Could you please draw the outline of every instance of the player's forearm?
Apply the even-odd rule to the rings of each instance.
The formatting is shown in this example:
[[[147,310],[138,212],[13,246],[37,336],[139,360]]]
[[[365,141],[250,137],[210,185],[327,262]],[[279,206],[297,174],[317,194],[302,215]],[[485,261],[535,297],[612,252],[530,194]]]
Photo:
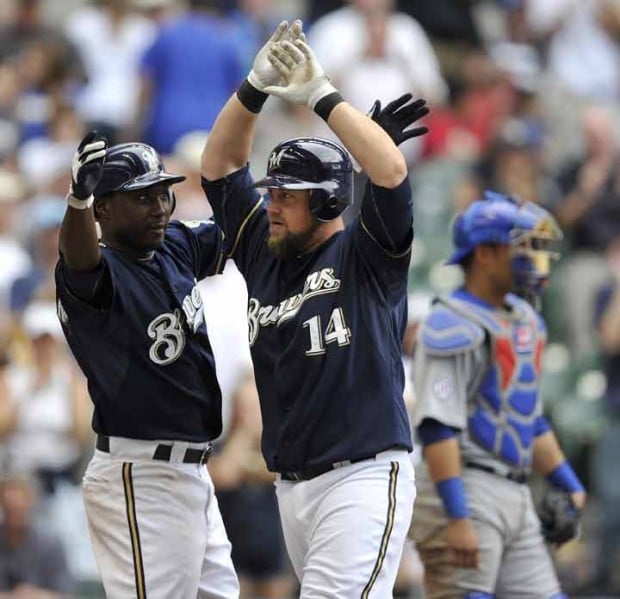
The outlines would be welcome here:
[[[99,265],[101,257],[93,209],[80,210],[68,207],[61,227],[59,242],[59,246],[66,264],[70,269],[78,271],[91,271]]]
[[[433,481],[437,483],[450,478],[461,476],[462,471],[460,451],[458,446],[458,442],[456,438],[450,438],[424,446],[424,457],[428,467],[429,473]]]
[[[239,101],[235,93],[228,101],[218,116],[208,137],[202,156],[202,175],[207,179],[213,181],[226,176],[244,166],[248,161],[255,133],[257,114],[250,111]]]
[[[535,470],[542,475],[545,476],[551,472],[558,466],[566,460],[565,456],[561,449],[554,433],[550,430],[534,439],[532,461],[532,465]]]
[[[425,446],[424,453],[430,475],[440,497],[447,516],[452,522],[461,521],[469,517],[469,513],[464,485],[461,476],[461,456],[456,437],[451,437]]]
[[[347,149],[354,157],[372,182],[376,185],[392,189],[398,186],[407,176],[407,166],[402,154],[388,134],[376,123],[370,118],[360,112],[347,102],[341,102],[331,112],[327,121],[329,126],[338,136]]]
[[[535,470],[547,478],[552,485],[570,494],[578,507],[582,508],[586,499],[586,494],[583,485],[568,462],[560,447],[556,437],[552,430],[535,438],[533,450],[533,466]]]

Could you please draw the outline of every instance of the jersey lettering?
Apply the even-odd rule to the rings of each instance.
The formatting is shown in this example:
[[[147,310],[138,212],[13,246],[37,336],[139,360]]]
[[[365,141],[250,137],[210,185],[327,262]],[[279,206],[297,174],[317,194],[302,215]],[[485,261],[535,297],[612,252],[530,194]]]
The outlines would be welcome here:
[[[190,294],[183,299],[182,306],[188,326],[193,333],[197,331],[199,327],[204,321],[204,314],[203,301],[199,289],[195,285],[192,289]]]
[[[65,309],[60,300],[61,299],[58,299],[57,304],[57,314],[59,319],[62,324],[66,325],[68,321],[68,315]]]
[[[172,313],[165,313],[158,316],[148,325],[147,332],[150,338],[155,340],[151,346],[149,352],[149,356],[152,361],[159,365],[166,365],[171,363],[178,359],[184,348],[185,344],[185,335],[183,331],[181,311],[177,309]]]
[[[298,312],[303,303],[308,299],[314,296],[338,292],[341,282],[335,275],[332,268],[325,268],[309,274],[306,279],[302,292],[291,297],[283,300],[277,306],[269,305],[263,307],[257,298],[250,298],[248,304],[248,316],[249,340],[251,347],[257,339],[261,327],[278,325],[294,317]]]

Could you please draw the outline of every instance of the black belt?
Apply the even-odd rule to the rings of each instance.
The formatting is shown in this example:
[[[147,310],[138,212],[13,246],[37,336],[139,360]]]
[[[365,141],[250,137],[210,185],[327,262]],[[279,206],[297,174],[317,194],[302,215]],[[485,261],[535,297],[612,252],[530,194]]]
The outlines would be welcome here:
[[[528,475],[523,472],[516,472],[510,471],[504,472],[497,469],[492,466],[467,461],[464,466],[467,468],[479,470],[493,474],[507,479],[520,484],[526,483],[528,479]]]
[[[186,449],[183,459],[183,463],[202,464],[206,464],[210,456],[213,447],[209,444],[204,449],[190,448]],[[169,462],[171,456],[173,445],[167,444],[158,444],[151,459],[156,460]],[[96,440],[96,448],[101,451],[106,453],[110,453],[110,440],[108,436],[101,435],[97,435]]]
[[[280,478],[284,481],[295,482],[308,481],[332,470],[345,466],[367,460],[375,459],[377,454],[373,454],[367,456],[351,460],[347,460],[334,463],[321,465],[313,467],[309,467],[301,471],[291,472],[280,472]],[[399,446],[395,446],[388,449],[397,449],[402,448]]]

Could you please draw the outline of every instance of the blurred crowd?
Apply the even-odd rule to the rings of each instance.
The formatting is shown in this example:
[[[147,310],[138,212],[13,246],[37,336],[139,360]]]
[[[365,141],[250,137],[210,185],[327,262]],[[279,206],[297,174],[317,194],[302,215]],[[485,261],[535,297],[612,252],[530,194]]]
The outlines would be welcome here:
[[[592,499],[586,511],[582,537],[556,554],[563,585],[578,596],[590,589],[620,594],[620,475],[615,467],[620,456],[620,0],[93,0],[2,0],[0,12],[0,597],[102,597],[88,536],[79,487],[83,469],[92,452],[91,405],[84,379],[68,352],[55,312],[54,269],[73,152],[86,130],[97,128],[113,143],[142,140],[161,152],[168,170],[188,176],[176,189],[178,219],[205,219],[211,214],[200,185],[200,153],[216,114],[248,72],[255,53],[281,19],[303,18],[309,41],[333,83],[354,106],[368,111],[376,98],[386,102],[408,91],[428,99],[430,134],[403,144],[415,192],[415,238],[410,280],[410,326],[402,354],[406,363],[415,345],[415,328],[433,296],[460,284],[459,270],[442,264],[451,246],[450,227],[454,215],[488,188],[543,205],[554,213],[565,234],[561,259],[545,296],[543,311],[549,327],[543,390],[548,415]],[[295,591],[280,532],[272,482],[260,455],[261,424],[247,346],[244,285],[231,263],[223,276],[201,283],[224,401],[225,431],[209,464],[246,597],[294,597]],[[272,99],[265,105],[250,166],[255,177],[264,174],[268,152],[281,139],[302,135],[333,135],[311,111]],[[412,546],[403,557],[400,597],[415,597],[423,573]]]

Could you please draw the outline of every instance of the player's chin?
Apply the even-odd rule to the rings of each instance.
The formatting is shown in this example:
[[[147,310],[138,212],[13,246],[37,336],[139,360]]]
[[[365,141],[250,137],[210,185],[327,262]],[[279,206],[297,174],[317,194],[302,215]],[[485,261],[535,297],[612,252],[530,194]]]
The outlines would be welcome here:
[[[286,241],[284,237],[272,234],[268,237],[267,244],[269,250],[279,258],[285,258],[287,255],[288,249]]]
[[[141,242],[145,250],[154,250],[159,248],[163,244],[165,236],[165,228],[161,229],[157,228],[158,229],[149,229]]]

